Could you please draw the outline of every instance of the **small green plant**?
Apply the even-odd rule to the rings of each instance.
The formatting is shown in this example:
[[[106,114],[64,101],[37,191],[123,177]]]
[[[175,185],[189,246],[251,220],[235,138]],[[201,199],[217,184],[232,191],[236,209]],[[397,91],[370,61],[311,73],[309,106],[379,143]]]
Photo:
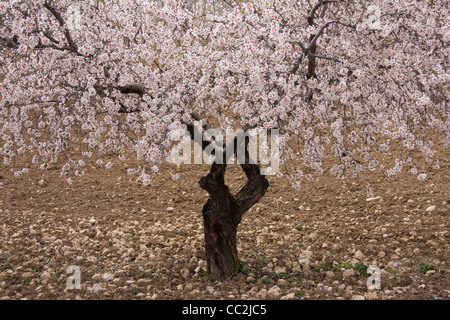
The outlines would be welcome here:
[[[297,297],[301,297],[305,296],[305,294],[300,288],[299,290],[295,290],[294,293],[295,296]]]
[[[326,260],[322,262],[322,265],[325,270],[329,270],[333,269],[333,261],[331,260]]]
[[[204,272],[203,276],[207,278],[209,279],[207,280],[212,280],[212,275],[208,272]]]
[[[353,267],[351,263],[346,261],[338,260],[336,265],[332,268],[334,269],[332,270],[339,271],[342,269],[352,269],[359,272],[359,273],[364,276],[368,276],[371,275],[367,272],[368,266],[363,263],[360,262],[356,263]]]
[[[352,267],[351,263],[345,261],[339,260],[338,262],[337,260],[337,264],[334,268],[334,270],[339,271],[342,269],[352,269]]]
[[[247,263],[245,262],[240,262],[238,265],[238,270],[239,272],[244,274],[247,275],[249,274],[249,271],[247,267],[246,266]]]
[[[426,273],[431,270],[437,271],[435,266],[434,266],[430,264],[425,263],[421,263],[419,266],[419,270],[423,273],[425,274]]]
[[[283,278],[286,274],[286,272],[281,272],[277,274],[276,274],[279,279]]]
[[[367,272],[368,266],[363,263],[359,262],[352,268],[355,270],[359,271],[360,274],[364,276],[369,276],[369,273]]]
[[[300,279],[297,274],[289,274],[285,276],[285,279],[290,282],[293,283],[298,284],[296,285],[301,285],[302,283],[301,277]]]
[[[302,231],[303,230],[303,226],[301,225],[296,225],[295,228],[297,231]]]
[[[131,290],[131,292],[133,295],[137,295],[139,293],[138,288],[134,287],[132,287]]]
[[[265,276],[267,277],[263,277],[260,281],[262,282],[260,283],[266,284],[270,284],[268,283],[272,282],[273,278],[272,280],[272,276]]]

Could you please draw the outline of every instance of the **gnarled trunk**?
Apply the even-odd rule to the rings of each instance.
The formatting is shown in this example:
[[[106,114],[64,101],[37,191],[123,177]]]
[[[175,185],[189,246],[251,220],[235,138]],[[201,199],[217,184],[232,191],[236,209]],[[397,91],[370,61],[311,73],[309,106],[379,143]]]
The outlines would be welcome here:
[[[210,274],[213,278],[223,280],[237,273],[239,268],[239,263],[236,237],[237,227],[241,220],[243,214],[262,198],[269,186],[267,179],[261,174],[259,166],[251,158],[248,151],[249,139],[236,136],[233,140],[228,142],[232,144],[232,153],[214,154],[215,160],[208,175],[200,179],[199,183],[200,187],[207,191],[210,196],[203,208],[204,229],[207,267]],[[247,177],[247,181],[245,185],[236,195],[232,195],[225,183],[224,178],[228,160],[233,154],[237,156],[237,148],[243,148],[245,155],[245,162],[240,164]],[[202,135],[198,128],[191,123],[185,123],[192,139],[201,146],[204,151],[209,146],[210,142],[203,140],[197,141],[194,137]],[[205,119],[198,114],[194,112],[190,114],[194,120],[200,121]],[[211,128],[207,121],[201,126],[206,130]],[[251,128],[247,125],[242,128],[242,133]],[[224,150],[230,150],[229,145],[223,144]]]
[[[204,229],[205,239],[206,256],[208,271],[214,279],[224,280],[238,272],[239,264],[236,239],[237,227],[241,220],[243,214],[255,204],[265,193],[269,185],[268,181],[260,174],[258,166],[246,164],[241,165],[246,173],[248,180],[246,184],[236,195],[232,195],[224,182],[224,177],[226,164],[212,164],[210,173],[205,177],[201,178],[199,183],[202,188],[209,192],[210,197],[203,208]]]

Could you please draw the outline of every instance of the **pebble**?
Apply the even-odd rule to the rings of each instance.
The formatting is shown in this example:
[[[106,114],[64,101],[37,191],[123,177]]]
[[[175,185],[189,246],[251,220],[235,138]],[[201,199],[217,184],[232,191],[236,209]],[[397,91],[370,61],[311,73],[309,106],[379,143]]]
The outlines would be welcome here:
[[[267,289],[264,288],[260,290],[257,294],[257,298],[260,299],[265,299],[267,297],[267,293],[268,293]]]
[[[92,288],[92,292],[93,291],[96,293],[101,292],[99,291],[104,291],[105,290],[102,286],[101,284],[94,284]]]
[[[365,300],[364,296],[360,295],[356,295],[352,296],[351,300]]]
[[[355,258],[359,260],[363,260],[365,257],[363,253],[362,254],[361,250],[358,250],[355,254]]]
[[[274,286],[270,288],[267,292],[268,296],[272,298],[275,298],[279,297],[282,293],[281,289],[277,286]]]
[[[167,212],[173,212],[174,210],[174,208],[172,207],[168,207],[167,210]]]
[[[437,206],[434,205],[430,206],[426,208],[426,212],[432,212],[437,208],[435,207]]]
[[[111,273],[105,273],[102,277],[102,279],[106,281],[110,281],[114,280],[115,275]]]
[[[331,271],[327,271],[325,274],[326,277],[328,278],[332,278],[336,275]]]
[[[290,285],[288,284],[290,283],[286,280],[284,279],[280,279],[277,281],[277,285],[286,286]]]
[[[343,278],[347,278],[353,276],[354,276],[355,272],[353,269],[348,269],[344,271],[343,274]]]
[[[276,267],[274,271],[276,274],[286,273],[286,268],[284,267],[279,267],[281,266],[277,267]]]
[[[95,274],[92,276],[92,280],[98,280],[102,278],[102,275],[98,273],[99,274]]]
[[[318,234],[314,232],[314,233],[309,234],[308,237],[310,239],[314,241],[315,240],[318,238]]]
[[[366,295],[366,299],[369,300],[374,300],[378,299],[378,297],[377,292],[373,291],[372,292],[368,292]]]
[[[181,270],[180,273],[183,278],[187,278],[189,274],[189,270],[185,268]]]
[[[294,293],[290,293],[286,295],[281,297],[281,300],[293,300],[295,298],[295,294]]]
[[[303,272],[309,271],[310,269],[310,260],[308,259],[299,259],[298,262],[299,263],[301,267]]]
[[[41,275],[41,279],[43,280],[47,280],[51,278],[51,274],[48,272],[43,272]]]

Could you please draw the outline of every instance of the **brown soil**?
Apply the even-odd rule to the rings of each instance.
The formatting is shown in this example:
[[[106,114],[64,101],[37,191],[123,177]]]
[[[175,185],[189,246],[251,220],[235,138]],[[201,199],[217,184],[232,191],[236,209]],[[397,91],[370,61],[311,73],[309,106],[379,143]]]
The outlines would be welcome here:
[[[270,188],[265,197],[245,214],[238,230],[238,246],[242,272],[225,282],[212,281],[205,270],[202,216],[201,209],[208,196],[196,182],[209,171],[207,165],[185,165],[178,168],[168,164],[162,167],[149,187],[130,180],[125,170],[133,163],[116,161],[111,169],[93,165],[83,177],[77,178],[71,186],[59,176],[59,170],[45,170],[31,169],[29,173],[14,179],[8,178],[7,169],[0,166],[0,180],[4,185],[0,192],[0,299],[301,299],[355,299],[362,296],[368,299],[450,299],[449,212],[450,163],[447,149],[439,171],[429,170],[425,182],[406,172],[386,181],[380,173],[374,172],[360,178],[370,182],[376,199],[368,201],[364,187],[352,180],[344,181],[325,175],[310,183],[304,183],[301,191],[294,191],[284,179],[269,176]],[[381,289],[368,291],[366,284],[367,278],[363,268],[369,265],[377,265],[381,270]],[[81,288],[68,290],[66,268],[71,265],[79,266],[81,271]],[[235,192],[245,182],[239,166],[229,166],[227,182]],[[174,182],[170,176],[175,172],[180,173],[180,180]]]

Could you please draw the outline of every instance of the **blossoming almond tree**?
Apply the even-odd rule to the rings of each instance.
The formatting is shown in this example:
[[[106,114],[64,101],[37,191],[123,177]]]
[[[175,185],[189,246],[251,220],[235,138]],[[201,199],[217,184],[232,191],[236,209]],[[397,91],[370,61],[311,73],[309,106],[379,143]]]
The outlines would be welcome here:
[[[113,150],[121,160],[126,152],[133,151],[144,165],[135,171],[144,184],[149,184],[152,174],[170,153],[172,130],[185,129],[194,138],[197,120],[204,129],[209,129],[213,119],[223,129],[279,129],[280,166],[278,176],[288,178],[295,189],[299,189],[302,181],[315,179],[290,163],[293,159],[316,174],[323,174],[322,160],[327,150],[331,150],[335,160],[331,173],[341,177],[346,174],[354,176],[365,170],[381,170],[388,178],[406,167],[421,180],[427,176],[416,165],[415,151],[421,151],[426,160],[440,166],[427,135],[431,130],[441,132],[443,146],[450,147],[449,74],[450,14],[448,1],[389,0],[364,1],[325,0],[193,1],[169,0],[163,3],[141,0],[9,0],[0,2],[0,131],[2,160],[17,176],[27,171],[14,165],[16,158],[29,154],[32,162],[44,169],[51,163],[64,162],[60,173],[71,182],[74,176],[83,174],[86,158],[94,158],[101,165],[103,155]],[[252,162],[246,147],[245,160],[240,164],[247,177],[246,185],[234,196],[223,182],[227,163],[216,154],[209,174],[198,183],[211,195],[203,210],[208,270],[214,278],[224,279],[238,272],[236,229],[243,214],[263,196],[269,186],[257,163]],[[382,164],[377,154],[389,150],[392,141],[399,141],[403,149],[393,166]],[[73,142],[86,145],[85,151],[78,157],[70,152]],[[201,147],[206,149],[210,142],[202,140]],[[220,157],[230,159],[230,152]]]

